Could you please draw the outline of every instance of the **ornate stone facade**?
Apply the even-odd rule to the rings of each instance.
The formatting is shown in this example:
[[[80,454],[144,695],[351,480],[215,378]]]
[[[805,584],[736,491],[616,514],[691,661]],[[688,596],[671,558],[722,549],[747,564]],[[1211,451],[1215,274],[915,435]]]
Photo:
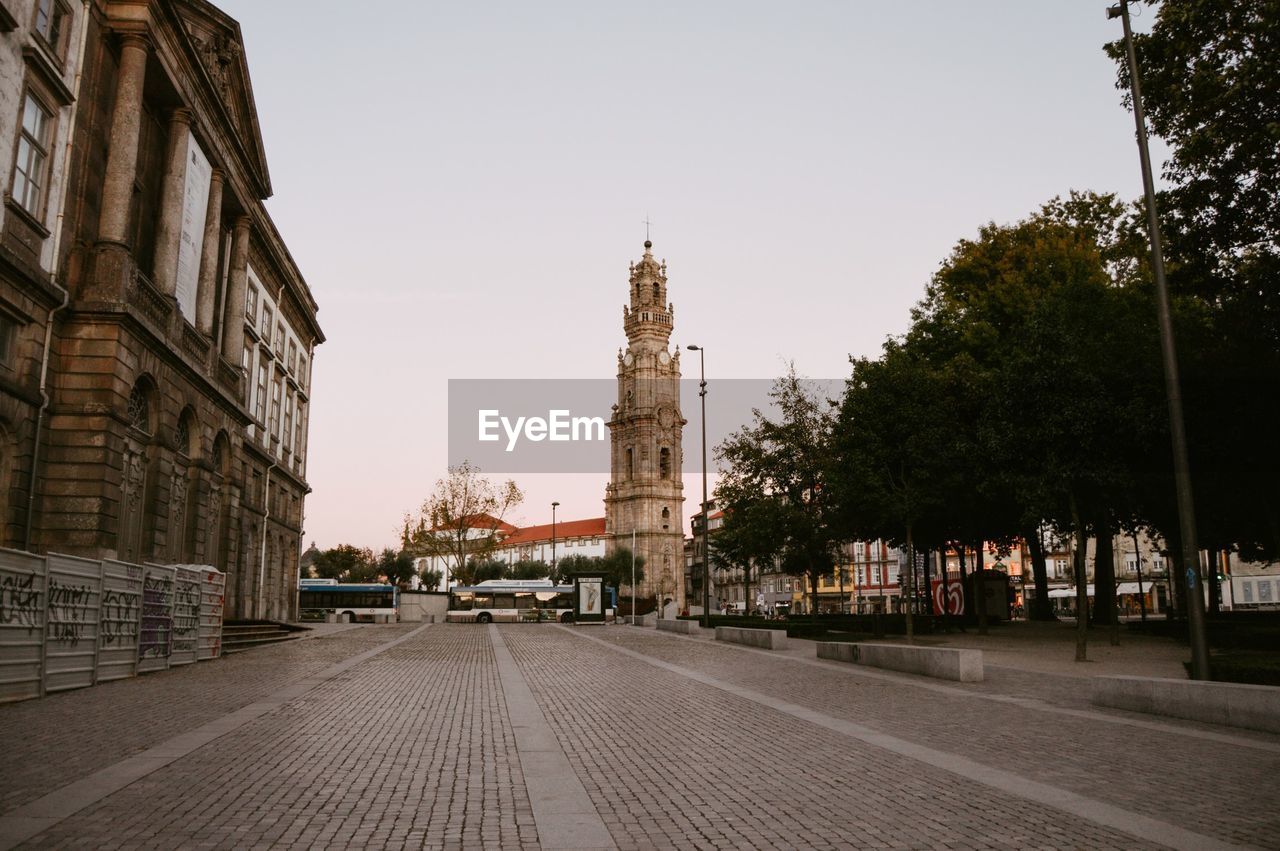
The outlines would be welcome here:
[[[293,615],[306,479],[306,426],[314,348],[325,339],[316,319],[317,305],[262,203],[271,187],[238,23],[205,0],[93,0],[55,6],[68,11],[60,45],[68,105],[57,114],[54,139],[69,137],[70,145],[53,144],[48,174],[64,169],[66,178],[50,186],[48,213],[36,229],[26,214],[4,216],[5,232],[21,227],[36,270],[20,288],[0,287],[0,312],[18,325],[6,373],[0,369],[0,546],[136,561],[209,563],[227,572],[226,617],[283,619]],[[6,128],[19,111],[2,96],[11,52],[0,50],[0,103]],[[39,38],[0,30],[0,46],[16,38],[59,61]],[[39,21],[35,0],[17,1],[19,19]],[[11,253],[0,252],[0,273]]]
[[[631,547],[634,532],[635,551],[645,559],[645,578],[639,593],[673,600],[678,608],[684,608],[683,571],[683,536],[682,427],[686,424],[680,409],[680,352],[669,348],[675,308],[667,301],[667,267],[653,258],[649,240],[645,241],[643,258],[629,269],[629,305],[623,307],[623,324],[628,346],[617,354],[618,397],[608,424],[611,437],[611,480],[606,489],[606,530],[611,547]]]

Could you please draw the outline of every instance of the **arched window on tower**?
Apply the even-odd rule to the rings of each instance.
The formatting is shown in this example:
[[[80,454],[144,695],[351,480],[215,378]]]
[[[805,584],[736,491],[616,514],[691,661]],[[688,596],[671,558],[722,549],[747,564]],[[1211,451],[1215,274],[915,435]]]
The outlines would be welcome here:
[[[634,478],[634,454],[632,448],[628,447],[626,450],[626,461],[627,479],[629,480]]]
[[[656,305],[660,305],[660,285],[658,282],[654,282],[652,287],[653,301]]]
[[[670,478],[671,467],[670,456],[670,449],[664,446],[660,451],[659,459],[660,473],[661,478],[665,479]]]

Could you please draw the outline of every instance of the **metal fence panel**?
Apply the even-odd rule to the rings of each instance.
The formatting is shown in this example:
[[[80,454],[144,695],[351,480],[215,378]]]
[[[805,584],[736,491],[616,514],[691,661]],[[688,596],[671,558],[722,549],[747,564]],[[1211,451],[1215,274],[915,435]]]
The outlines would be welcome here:
[[[93,685],[96,673],[99,625],[101,614],[102,582],[102,567],[99,561],[49,553],[47,557],[48,571],[47,611],[45,625],[44,672],[44,691],[51,692]]]
[[[226,575],[222,572],[207,566],[202,569],[200,622],[198,644],[198,659],[203,660],[218,658],[221,651],[222,629]]]
[[[97,682],[103,682],[136,676],[141,622],[144,569],[138,565],[107,559],[102,561],[103,591],[99,638]]]
[[[145,564],[138,673],[168,669],[173,635],[173,609],[176,578],[176,568]]]
[[[173,614],[173,633],[170,666],[192,664],[197,661],[198,637],[201,611],[202,581],[201,569],[197,566],[176,565],[176,572]]]
[[[26,699],[41,695],[42,658],[47,580],[47,568],[44,558],[23,552],[0,549],[0,703]]]

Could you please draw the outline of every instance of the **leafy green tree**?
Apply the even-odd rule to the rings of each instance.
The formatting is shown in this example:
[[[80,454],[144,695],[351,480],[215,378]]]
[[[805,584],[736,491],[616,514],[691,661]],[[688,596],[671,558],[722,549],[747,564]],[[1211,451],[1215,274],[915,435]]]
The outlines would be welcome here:
[[[514,580],[535,580],[547,578],[550,572],[550,567],[546,562],[539,560],[519,560],[510,565],[507,571],[506,578]]]
[[[323,551],[317,555],[313,564],[317,576],[321,578],[335,579],[339,581],[368,581],[376,571],[376,564],[372,552],[366,548],[360,548],[347,544],[342,544],[331,549]]]
[[[774,383],[770,396],[779,413],[774,419],[755,409],[753,422],[730,435],[715,449],[725,471],[716,490],[717,503],[729,514],[740,514],[759,528],[757,534],[774,542],[782,569],[790,575],[809,578],[812,611],[816,613],[818,579],[832,571],[837,540],[832,511],[825,489],[834,419],[831,401],[821,398],[792,368]]]
[[[413,558],[408,553],[389,548],[385,548],[380,554],[377,561],[377,573],[386,579],[387,583],[406,588],[415,573]]]
[[[752,598],[750,592],[753,571],[757,571],[759,565],[772,560],[776,554],[774,542],[767,536],[768,518],[759,515],[772,507],[768,502],[748,503],[738,505],[737,510],[725,512],[723,525],[709,534],[710,562],[713,568],[723,571],[742,570],[743,598],[750,610]]]
[[[438,589],[443,581],[444,577],[443,571],[439,569],[434,569],[428,566],[424,566],[420,574],[421,588],[425,590],[433,591]]]
[[[567,584],[572,582],[572,576],[576,573],[592,572],[598,569],[598,559],[579,554],[573,554],[557,559],[555,569],[550,578],[558,584]]]
[[[453,577],[458,584],[466,586],[478,585],[482,582],[507,578],[507,563],[499,559],[489,558],[470,558],[460,572],[454,572]]]

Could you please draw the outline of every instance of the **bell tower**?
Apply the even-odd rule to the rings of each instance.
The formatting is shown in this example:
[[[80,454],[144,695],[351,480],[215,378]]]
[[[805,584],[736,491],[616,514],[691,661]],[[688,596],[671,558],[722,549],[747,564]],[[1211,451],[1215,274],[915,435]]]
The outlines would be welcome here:
[[[666,264],[653,259],[650,240],[645,240],[642,260],[629,266],[629,304],[623,307],[623,324],[628,346],[617,354],[618,397],[608,424],[611,440],[611,479],[605,491],[606,528],[611,548],[631,547],[634,533],[636,555],[643,556],[645,580],[639,584],[638,593],[670,600],[683,609],[683,536],[682,428],[686,422],[680,411],[680,350],[671,351],[669,340],[673,326],[674,307],[668,302]]]

